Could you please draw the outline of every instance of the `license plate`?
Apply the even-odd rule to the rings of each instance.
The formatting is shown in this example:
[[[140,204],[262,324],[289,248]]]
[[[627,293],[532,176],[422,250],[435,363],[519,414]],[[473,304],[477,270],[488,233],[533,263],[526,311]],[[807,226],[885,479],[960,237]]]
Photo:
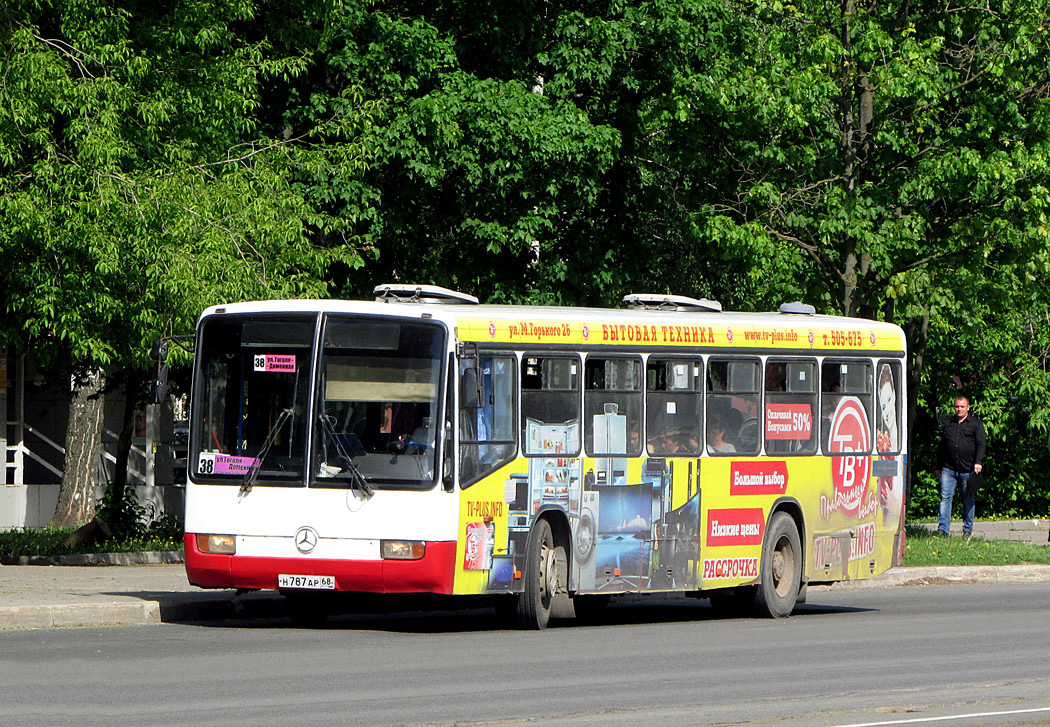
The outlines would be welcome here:
[[[334,576],[301,575],[287,574],[279,574],[278,579],[278,587],[292,589],[331,590],[335,590],[335,581]]]

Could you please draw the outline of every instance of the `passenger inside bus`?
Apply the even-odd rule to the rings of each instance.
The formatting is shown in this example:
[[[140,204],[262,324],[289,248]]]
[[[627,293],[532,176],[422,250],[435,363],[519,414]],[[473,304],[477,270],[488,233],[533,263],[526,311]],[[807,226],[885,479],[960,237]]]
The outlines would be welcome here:
[[[726,422],[727,418],[725,414],[721,412],[715,412],[708,418],[707,433],[707,443],[709,451],[715,453],[735,453],[737,450],[734,444],[727,440],[727,426]],[[738,411],[731,408],[730,411]]]
[[[724,427],[724,439],[734,447],[734,451],[738,451],[741,438],[741,433],[744,422],[744,417],[742,412],[738,409],[732,406],[722,412]]]

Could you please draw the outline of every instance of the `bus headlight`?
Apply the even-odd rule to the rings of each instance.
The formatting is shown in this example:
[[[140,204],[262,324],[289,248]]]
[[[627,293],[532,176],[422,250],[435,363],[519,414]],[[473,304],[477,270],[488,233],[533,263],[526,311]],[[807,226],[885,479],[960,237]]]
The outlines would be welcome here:
[[[196,539],[197,547],[202,553],[221,554],[235,554],[235,537],[232,535],[220,534],[197,534]]]
[[[383,559],[402,560],[417,560],[423,558],[425,551],[425,541],[381,540],[381,556]]]

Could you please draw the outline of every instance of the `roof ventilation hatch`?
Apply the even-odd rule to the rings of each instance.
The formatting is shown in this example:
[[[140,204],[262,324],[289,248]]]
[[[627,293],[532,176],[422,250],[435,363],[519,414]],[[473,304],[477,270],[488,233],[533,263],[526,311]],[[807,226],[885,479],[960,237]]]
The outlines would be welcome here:
[[[815,315],[816,311],[815,307],[809,304],[805,304],[796,300],[795,302],[784,303],[779,306],[779,312],[784,314],[807,315],[811,316]]]
[[[723,308],[720,302],[706,299],[697,299],[684,296],[665,294],[646,294],[631,294],[624,296],[623,302],[628,308],[670,311],[693,311],[722,312]]]
[[[479,305],[479,299],[474,296],[438,286],[428,285],[394,284],[384,284],[375,287],[373,291],[377,301],[384,302],[462,304]]]

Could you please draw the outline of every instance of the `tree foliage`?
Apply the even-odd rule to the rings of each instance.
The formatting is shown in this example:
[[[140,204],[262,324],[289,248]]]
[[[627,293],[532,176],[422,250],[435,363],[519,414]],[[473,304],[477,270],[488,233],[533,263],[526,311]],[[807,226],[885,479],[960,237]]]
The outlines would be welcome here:
[[[909,332],[917,510],[928,510],[936,416],[958,390],[970,394],[991,435],[989,506],[1006,513],[1049,504],[1036,495],[1050,417],[1046,357],[1050,331],[1047,144],[1050,49],[1047,8],[1033,0],[966,3],[782,0],[437,0],[175,2],[166,4],[19,1],[3,11],[0,119],[0,249],[9,342],[69,349],[78,361],[130,366],[156,332],[184,331],[203,306],[218,299],[336,294],[357,298],[388,279],[457,287],[492,302],[615,304],[624,293],[651,290],[720,298],[728,308],[767,308],[789,299],[806,300],[821,310],[891,319]]]
[[[368,125],[367,110],[322,121],[290,138],[268,135],[259,120],[262,84],[302,73],[308,63],[303,55],[273,55],[268,39],[244,31],[253,21],[256,7],[250,1],[221,4],[184,0],[159,6],[134,2],[37,2],[26,0],[0,10],[0,289],[7,323],[4,341],[56,366],[72,361],[73,373],[145,365],[152,337],[189,331],[203,306],[226,299],[323,295],[325,272],[332,263],[355,266],[360,258],[343,221],[323,211],[301,192],[301,179],[322,166],[361,170],[364,156],[353,144],[354,133]],[[339,127],[347,142],[319,147],[312,141],[326,126]],[[68,436],[97,437],[99,432],[73,431]],[[91,466],[76,476],[94,480]],[[133,404],[140,392],[126,392]]]

